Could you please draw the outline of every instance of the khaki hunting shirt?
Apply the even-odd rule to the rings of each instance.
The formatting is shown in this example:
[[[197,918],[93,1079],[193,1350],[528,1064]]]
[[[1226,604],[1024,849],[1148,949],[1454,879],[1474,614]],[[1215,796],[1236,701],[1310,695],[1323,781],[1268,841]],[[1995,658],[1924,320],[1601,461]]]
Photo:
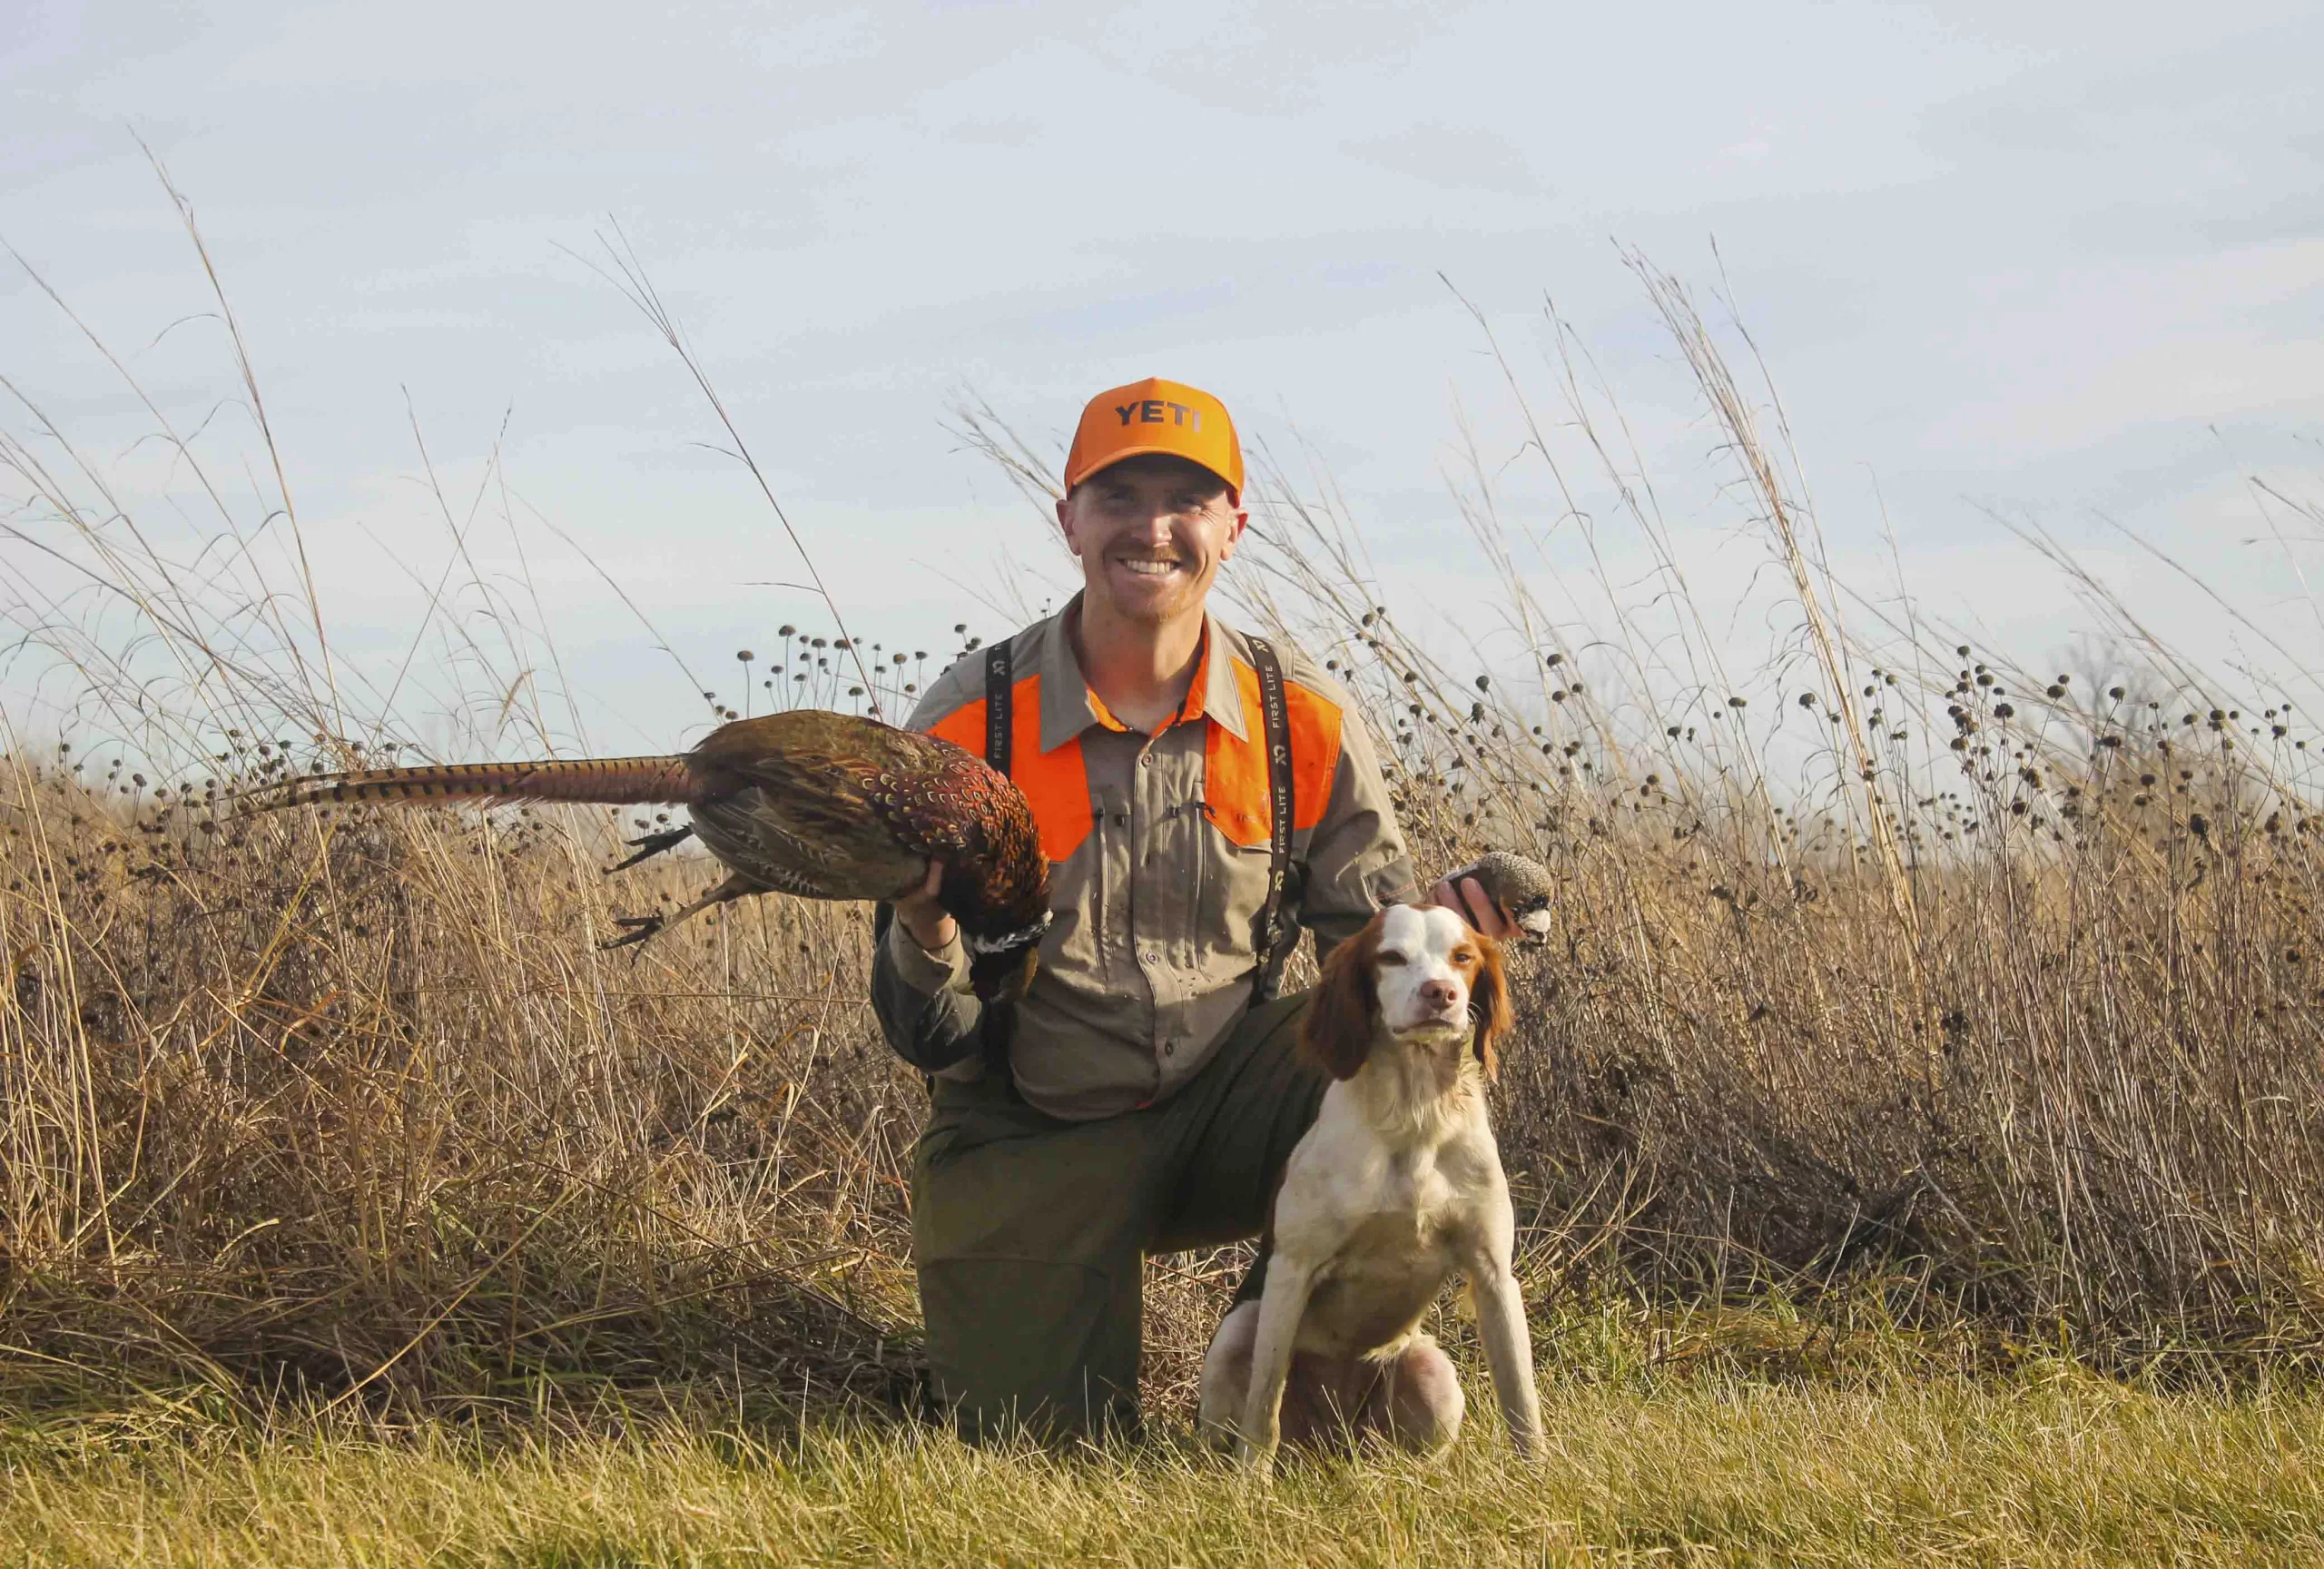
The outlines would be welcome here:
[[[1078,1120],[1109,1116],[1169,1097],[1205,1063],[1251,1003],[1256,967],[1252,924],[1265,898],[1272,833],[1267,765],[1256,672],[1244,635],[1208,617],[1199,661],[1180,714],[1151,737],[1122,726],[1088,686],[1065,629],[1079,599],[1018,635],[1012,651],[1012,775],[1032,804],[1051,867],[1052,923],[1041,944],[1038,973],[1019,1011],[1009,1054],[1019,1090],[1039,1110]],[[1371,741],[1345,693],[1296,650],[1278,644],[1289,719],[1295,809],[1291,870],[1283,909],[1315,935],[1320,953],[1360,929],[1379,908],[1419,895]],[[970,1077],[982,1067],[975,1041],[983,1006],[972,994],[960,940],[931,954],[895,923],[875,954],[872,998],[890,1042],[910,1061]],[[985,755],[984,659],[977,655],[954,665],[927,693],[909,723]]]

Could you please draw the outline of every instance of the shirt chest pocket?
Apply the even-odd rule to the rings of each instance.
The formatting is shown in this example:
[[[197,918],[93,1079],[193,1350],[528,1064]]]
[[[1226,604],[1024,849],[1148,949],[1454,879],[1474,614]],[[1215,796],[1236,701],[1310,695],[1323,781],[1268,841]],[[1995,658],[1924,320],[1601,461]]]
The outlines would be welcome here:
[[[1089,829],[1065,861],[1050,864],[1051,924],[1042,944],[1042,968],[1100,989],[1122,983],[1118,968],[1128,947],[1129,933],[1125,905],[1129,885],[1128,804],[1115,792],[1092,790]]]
[[[1271,857],[1273,820],[1268,766],[1264,745],[1214,727],[1206,748],[1200,832],[1203,884],[1199,902],[1200,942],[1208,959],[1238,970],[1247,964],[1252,950],[1253,921],[1265,903]]]
[[[1199,827],[1200,843],[1197,942],[1207,958],[1246,958],[1251,951],[1253,923],[1265,903],[1272,853],[1263,824],[1256,844],[1242,844],[1206,820]]]

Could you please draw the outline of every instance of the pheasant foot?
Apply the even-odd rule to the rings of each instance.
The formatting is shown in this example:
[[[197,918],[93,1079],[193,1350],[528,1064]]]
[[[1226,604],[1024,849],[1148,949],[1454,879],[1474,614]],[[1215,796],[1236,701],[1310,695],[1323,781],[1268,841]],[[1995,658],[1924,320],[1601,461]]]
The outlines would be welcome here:
[[[624,842],[633,847],[639,847],[636,853],[605,871],[609,875],[630,868],[655,855],[670,850],[694,834],[694,829],[690,825],[678,828],[653,833]]]
[[[627,934],[619,938],[601,942],[596,945],[600,951],[610,951],[646,942],[660,933],[667,923],[666,918],[658,913],[638,917],[616,918],[615,924],[625,929]]]

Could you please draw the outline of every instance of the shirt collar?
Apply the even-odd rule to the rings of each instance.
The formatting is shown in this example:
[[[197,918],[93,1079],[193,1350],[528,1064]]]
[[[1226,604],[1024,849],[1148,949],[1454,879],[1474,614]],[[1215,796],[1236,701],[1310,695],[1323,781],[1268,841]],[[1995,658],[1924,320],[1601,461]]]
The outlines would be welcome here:
[[[1249,741],[1248,723],[1240,683],[1236,673],[1236,640],[1223,623],[1206,614],[1203,659],[1196,673],[1192,692],[1199,696],[1200,713],[1240,741]]]
[[[1119,730],[1124,728],[1088,686],[1068,635],[1068,619],[1078,614],[1081,597],[1078,593],[1063,611],[1038,627],[1026,663],[1044,676],[1040,689],[1040,746],[1043,753],[1056,749],[1094,725]],[[1249,740],[1248,723],[1236,674],[1232,636],[1217,618],[1206,613],[1203,641],[1185,706],[1173,724],[1208,718],[1242,742]]]

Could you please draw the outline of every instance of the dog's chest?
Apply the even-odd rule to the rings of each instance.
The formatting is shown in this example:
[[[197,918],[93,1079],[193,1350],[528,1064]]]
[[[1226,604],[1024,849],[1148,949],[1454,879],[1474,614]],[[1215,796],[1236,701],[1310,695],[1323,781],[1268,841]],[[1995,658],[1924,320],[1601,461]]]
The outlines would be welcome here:
[[[1313,1213],[1301,1239],[1321,1263],[1296,1341],[1303,1348],[1341,1356],[1374,1353],[1398,1344],[1413,1330],[1458,1268],[1469,1219],[1458,1198],[1458,1189],[1433,1160],[1380,1159],[1342,1175]]]

